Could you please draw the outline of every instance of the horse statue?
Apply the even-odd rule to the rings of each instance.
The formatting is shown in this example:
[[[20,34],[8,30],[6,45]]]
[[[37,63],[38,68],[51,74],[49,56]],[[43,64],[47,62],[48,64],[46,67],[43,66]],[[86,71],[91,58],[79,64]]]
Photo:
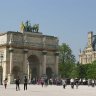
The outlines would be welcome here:
[[[38,32],[39,30],[39,24],[34,24],[32,28],[32,32]]]

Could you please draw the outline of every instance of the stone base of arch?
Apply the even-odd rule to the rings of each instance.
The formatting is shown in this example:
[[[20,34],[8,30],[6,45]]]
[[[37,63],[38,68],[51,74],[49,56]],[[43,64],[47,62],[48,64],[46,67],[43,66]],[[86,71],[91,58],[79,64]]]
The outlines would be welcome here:
[[[13,75],[14,74],[8,74],[8,84],[13,84],[15,81]]]

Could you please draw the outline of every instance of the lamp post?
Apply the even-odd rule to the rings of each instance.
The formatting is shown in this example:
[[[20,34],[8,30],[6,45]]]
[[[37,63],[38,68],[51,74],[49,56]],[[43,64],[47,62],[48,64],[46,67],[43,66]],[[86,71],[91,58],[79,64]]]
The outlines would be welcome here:
[[[2,66],[3,54],[0,54],[1,64],[1,73],[0,71],[1,75],[0,73],[1,77],[1,85],[3,85],[2,82],[2,74],[3,70]]]

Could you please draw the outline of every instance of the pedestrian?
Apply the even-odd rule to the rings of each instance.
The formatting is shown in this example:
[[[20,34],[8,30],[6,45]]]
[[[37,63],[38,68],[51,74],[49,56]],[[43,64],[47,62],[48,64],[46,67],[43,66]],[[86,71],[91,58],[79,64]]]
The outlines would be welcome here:
[[[20,79],[18,75],[15,81],[16,85],[16,91],[20,90],[20,85],[19,87],[20,81]]]
[[[78,86],[79,82],[78,78],[75,79],[76,89],[78,89]]]
[[[86,81],[84,77],[83,81],[83,85],[86,85]]]
[[[44,78],[41,78],[41,84],[43,88],[44,82]]]
[[[66,86],[66,80],[64,79],[62,79],[62,83],[64,90]]]
[[[5,78],[4,83],[5,90],[7,87],[7,78]]]
[[[88,82],[88,87],[89,87],[91,83],[90,84],[91,80],[89,78],[87,82]]]
[[[71,84],[71,88],[74,89],[74,79],[73,78],[70,80]]]
[[[25,75],[24,82],[24,90],[27,90],[27,86],[28,80],[26,76]]]
[[[92,87],[94,87],[95,83],[94,79],[92,79]]]

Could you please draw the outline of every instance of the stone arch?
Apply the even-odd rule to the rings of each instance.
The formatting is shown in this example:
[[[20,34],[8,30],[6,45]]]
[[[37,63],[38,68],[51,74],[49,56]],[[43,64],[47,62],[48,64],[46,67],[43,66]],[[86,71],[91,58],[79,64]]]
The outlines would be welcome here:
[[[20,76],[20,67],[18,66],[14,66],[12,70],[12,75],[13,73],[14,78],[17,78],[17,76]]]
[[[36,78],[40,76],[40,62],[37,56],[36,55],[32,55],[28,57],[29,66],[29,70],[30,78],[36,77],[34,78]]]
[[[47,67],[46,70],[46,74],[48,78],[51,78],[53,73],[52,70],[52,68],[51,67]]]

